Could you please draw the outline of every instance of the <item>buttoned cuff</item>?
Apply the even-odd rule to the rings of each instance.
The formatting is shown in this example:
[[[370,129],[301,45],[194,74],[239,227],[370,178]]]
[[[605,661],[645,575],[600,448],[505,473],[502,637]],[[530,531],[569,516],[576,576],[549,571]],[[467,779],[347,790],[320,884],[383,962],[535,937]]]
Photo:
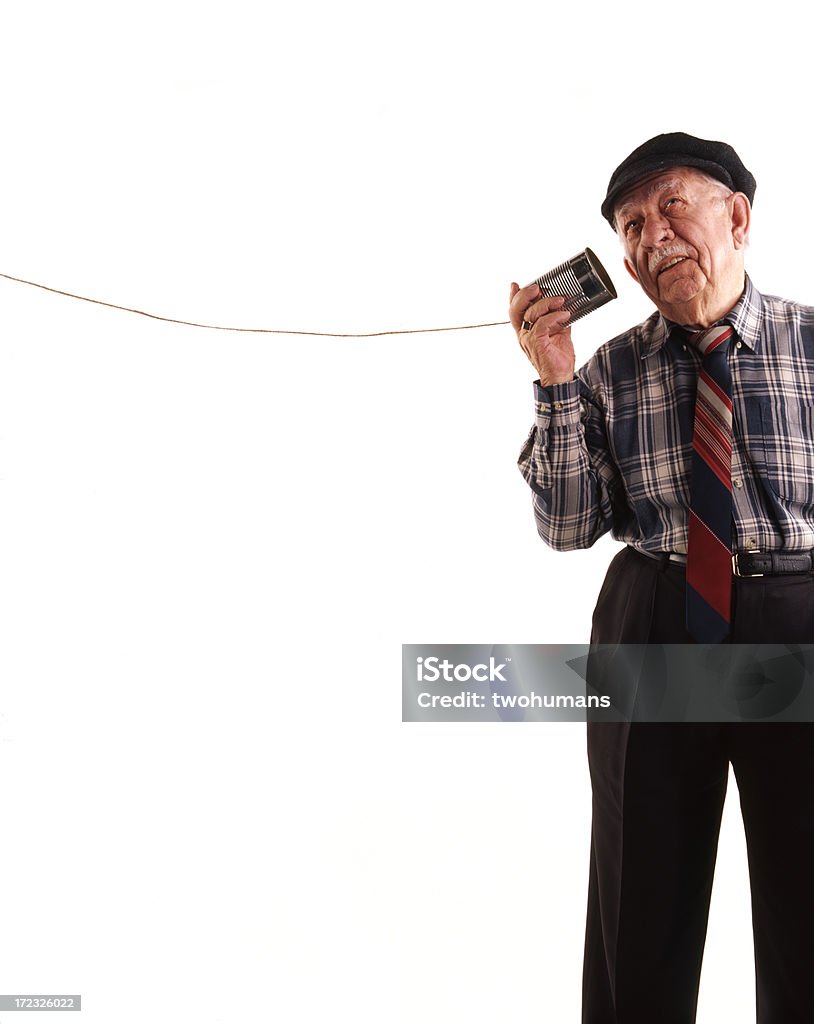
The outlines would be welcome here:
[[[535,413],[537,426],[544,430],[580,424],[579,380],[575,377],[572,381],[543,387],[538,379],[534,383]]]

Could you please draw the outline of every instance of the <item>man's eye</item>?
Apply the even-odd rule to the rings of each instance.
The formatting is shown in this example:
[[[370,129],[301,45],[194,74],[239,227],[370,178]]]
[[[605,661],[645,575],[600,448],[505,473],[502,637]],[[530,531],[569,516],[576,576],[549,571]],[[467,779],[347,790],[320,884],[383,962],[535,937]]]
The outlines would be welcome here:
[[[630,234],[638,228],[638,222],[633,220],[632,220],[625,223],[624,229],[626,234]]]
[[[673,204],[681,202],[679,198],[674,196],[667,199],[664,205],[667,207]]]

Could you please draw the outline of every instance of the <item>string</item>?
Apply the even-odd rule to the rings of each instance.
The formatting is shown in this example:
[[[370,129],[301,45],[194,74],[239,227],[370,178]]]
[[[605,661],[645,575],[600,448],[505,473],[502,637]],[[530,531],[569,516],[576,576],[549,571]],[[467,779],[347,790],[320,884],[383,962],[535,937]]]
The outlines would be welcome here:
[[[143,316],[160,321],[203,329],[238,332],[345,338],[365,338],[395,335],[456,331],[508,325],[509,321],[483,323],[459,326],[398,330],[385,330],[362,333],[349,333],[238,327],[209,324],[168,317],[145,311],[72,293],[0,272],[0,277],[18,283],[41,289],[62,296]]]

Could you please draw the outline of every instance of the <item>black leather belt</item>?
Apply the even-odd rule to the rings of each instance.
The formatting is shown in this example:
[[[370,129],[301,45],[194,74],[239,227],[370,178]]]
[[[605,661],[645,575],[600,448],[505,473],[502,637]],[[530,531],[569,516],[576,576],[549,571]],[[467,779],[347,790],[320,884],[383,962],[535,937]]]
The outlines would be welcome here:
[[[733,574],[739,577],[749,577],[781,575],[811,572],[814,568],[814,552],[807,552],[796,554],[777,552],[744,551],[735,553],[732,558]]]
[[[748,578],[814,572],[814,551],[792,554],[780,552],[763,552],[755,551],[740,551],[733,554],[732,559],[733,575],[740,578]],[[677,564],[686,565],[686,554],[639,552],[663,563],[667,562]]]

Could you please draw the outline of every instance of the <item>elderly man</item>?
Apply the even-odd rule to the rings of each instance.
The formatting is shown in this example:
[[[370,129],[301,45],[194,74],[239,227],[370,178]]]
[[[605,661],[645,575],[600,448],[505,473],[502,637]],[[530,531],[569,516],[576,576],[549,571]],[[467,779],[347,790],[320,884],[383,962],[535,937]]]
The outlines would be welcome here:
[[[601,210],[622,242],[625,267],[657,307],[649,319],[602,346],[577,374],[564,297],[541,295],[538,286],[511,286],[510,315],[521,345],[540,377],[534,384],[536,419],[518,463],[530,487],[540,536],[558,550],[591,546],[606,531],[627,544],[611,563],[593,615],[593,643],[798,643],[814,641],[814,309],[759,293],[743,269],[756,181],[729,145],[673,132],[650,140],[631,153],[613,173]],[[738,785],[748,847],[756,968],[758,1024],[793,1024],[814,1021],[814,978],[810,953],[814,921],[814,725],[771,723],[588,723],[588,748],[593,794],[593,823],[583,991],[584,1024],[687,1024],[694,1021],[719,828],[730,762]],[[549,579],[546,592],[557,593],[557,579]]]

